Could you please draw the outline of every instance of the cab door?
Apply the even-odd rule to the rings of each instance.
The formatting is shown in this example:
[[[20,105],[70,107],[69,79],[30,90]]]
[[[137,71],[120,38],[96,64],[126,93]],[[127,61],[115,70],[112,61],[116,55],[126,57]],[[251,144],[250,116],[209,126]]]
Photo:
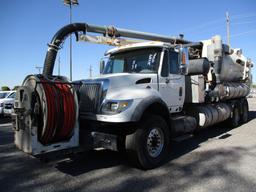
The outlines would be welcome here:
[[[171,113],[180,112],[182,109],[184,101],[185,95],[185,76],[180,74],[180,68],[179,53],[173,49],[165,49],[163,55],[161,71],[159,75],[159,91],[162,97],[162,98],[167,104]]]

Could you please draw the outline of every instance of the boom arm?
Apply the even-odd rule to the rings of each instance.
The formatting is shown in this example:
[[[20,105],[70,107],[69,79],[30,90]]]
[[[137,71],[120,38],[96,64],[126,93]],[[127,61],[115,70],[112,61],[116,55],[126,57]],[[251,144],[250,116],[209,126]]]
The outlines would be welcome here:
[[[75,33],[78,38],[78,32],[82,32],[85,34],[80,36],[79,40],[82,40],[96,43],[105,44],[109,41],[109,38],[96,36],[90,36],[86,35],[85,36],[86,32],[98,33],[115,39],[125,43],[131,41],[135,42],[135,40],[125,40],[116,37],[125,37],[144,40],[162,41],[163,42],[182,44],[189,44],[193,42],[182,39],[173,37],[163,36],[161,35],[136,31],[126,29],[116,28],[112,26],[107,27],[103,26],[90,25],[85,23],[74,23],[65,26],[56,33],[52,39],[47,52],[44,63],[43,75],[48,76],[52,76],[54,65],[56,58],[57,53],[60,48],[60,46],[64,41],[67,37],[73,33]],[[115,43],[114,41],[111,43]]]

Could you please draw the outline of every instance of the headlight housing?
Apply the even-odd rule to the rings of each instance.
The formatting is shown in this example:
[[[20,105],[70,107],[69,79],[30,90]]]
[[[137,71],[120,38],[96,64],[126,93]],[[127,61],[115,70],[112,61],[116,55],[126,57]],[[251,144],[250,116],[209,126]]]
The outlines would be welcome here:
[[[101,110],[103,114],[117,114],[122,112],[129,108],[130,105],[131,107],[131,105],[133,101],[134,100],[108,100],[104,102],[102,106]]]

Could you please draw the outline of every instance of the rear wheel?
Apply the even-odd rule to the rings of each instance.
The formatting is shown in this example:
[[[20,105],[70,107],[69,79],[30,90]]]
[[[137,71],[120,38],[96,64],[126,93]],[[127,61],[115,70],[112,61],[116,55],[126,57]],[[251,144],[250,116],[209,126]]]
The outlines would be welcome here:
[[[240,113],[239,108],[237,104],[235,104],[235,107],[234,105],[233,110],[231,116],[227,121],[228,125],[232,128],[238,127],[240,122]]]
[[[126,140],[126,149],[127,153],[133,162],[139,167],[143,169],[150,169],[159,166],[164,159],[167,155],[167,151],[169,143],[169,130],[168,126],[163,118],[159,116],[155,115],[146,115],[142,120],[138,129],[133,134],[127,135]]]
[[[246,99],[242,102],[242,107],[241,116],[240,114],[241,123],[244,123],[248,122],[249,115],[249,111],[248,102]]]

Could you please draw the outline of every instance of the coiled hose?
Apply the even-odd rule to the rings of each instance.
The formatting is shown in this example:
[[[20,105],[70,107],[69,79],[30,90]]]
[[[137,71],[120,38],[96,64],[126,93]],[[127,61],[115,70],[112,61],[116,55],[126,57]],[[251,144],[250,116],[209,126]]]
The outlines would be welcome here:
[[[51,143],[65,140],[69,139],[72,135],[75,124],[76,117],[76,113],[74,96],[71,90],[71,86],[69,84],[61,82],[60,80],[51,81],[42,76],[39,78],[44,91],[46,99],[45,103],[47,108],[47,113],[42,112],[45,116],[46,121],[40,134],[39,135],[39,139],[42,144],[47,144]]]

